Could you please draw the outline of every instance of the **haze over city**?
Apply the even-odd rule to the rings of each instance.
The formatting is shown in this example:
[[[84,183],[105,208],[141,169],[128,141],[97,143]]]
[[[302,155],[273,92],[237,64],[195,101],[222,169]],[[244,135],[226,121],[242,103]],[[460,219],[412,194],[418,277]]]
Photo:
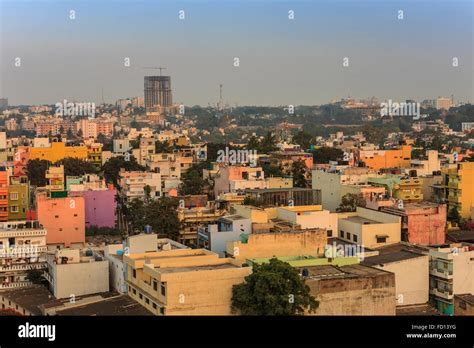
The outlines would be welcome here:
[[[381,100],[422,99],[454,95],[457,102],[473,101],[473,2],[466,0],[348,1],[179,1],[16,1],[2,0],[0,9],[1,29],[1,61],[0,96],[9,98],[10,104],[53,104],[64,99],[100,103],[103,99],[112,104],[116,99],[143,95],[143,75],[158,75],[158,70],[143,68],[165,66],[163,74],[172,76],[172,86],[175,102],[189,105],[215,103],[219,97],[219,83],[224,85],[224,99],[231,104],[248,105],[316,105],[349,96],[359,98],[375,96]],[[343,67],[343,57],[349,57],[349,67]],[[459,66],[452,67],[452,57],[458,58]],[[234,67],[234,57],[240,58],[240,67]],[[14,65],[16,57],[21,57],[21,67]],[[130,67],[123,66],[125,57],[130,58]],[[287,18],[290,10],[294,11],[294,19]],[[75,11],[75,19],[70,19],[70,10]],[[184,10],[184,19],[179,18],[180,10]],[[404,19],[398,18],[401,9]]]

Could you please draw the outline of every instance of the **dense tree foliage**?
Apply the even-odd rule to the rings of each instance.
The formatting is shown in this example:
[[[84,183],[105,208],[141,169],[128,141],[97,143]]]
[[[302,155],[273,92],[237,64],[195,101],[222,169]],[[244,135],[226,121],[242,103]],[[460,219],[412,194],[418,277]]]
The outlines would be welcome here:
[[[246,277],[244,283],[233,286],[231,308],[233,312],[243,315],[263,315],[267,316],[272,315],[303,315],[307,310],[311,311],[315,311],[319,304],[310,293],[310,288],[305,284],[305,280],[301,277],[297,270],[288,264],[273,258],[270,262],[262,265],[254,265],[252,274]]]

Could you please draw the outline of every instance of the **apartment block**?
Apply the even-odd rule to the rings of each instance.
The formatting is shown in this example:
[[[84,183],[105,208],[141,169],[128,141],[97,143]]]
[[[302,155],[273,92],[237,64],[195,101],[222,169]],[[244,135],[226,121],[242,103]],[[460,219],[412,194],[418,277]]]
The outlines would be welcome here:
[[[474,207],[474,162],[463,162],[458,164],[454,167],[447,170],[444,175],[445,178],[446,192],[445,196],[448,204],[448,211],[454,208],[457,208],[461,216],[466,219],[470,217],[472,207]]]
[[[0,223],[0,289],[9,289],[23,287],[33,285],[26,278],[28,269],[42,269],[46,267],[46,261],[44,255],[46,251],[46,236],[47,232],[43,226],[37,221],[16,221],[14,222],[4,222]]]
[[[156,315],[231,315],[231,308],[232,287],[243,282],[245,277],[251,273],[251,267],[242,267],[236,260],[225,258],[219,258],[217,254],[204,249],[183,249],[175,250],[124,255],[124,261],[127,266],[127,274],[126,279],[129,288],[128,295]]]
[[[430,259],[430,295],[438,311],[442,314],[450,315],[454,314],[454,295],[470,293],[474,293],[474,246],[465,244],[459,243],[448,246],[430,249],[429,253]]]

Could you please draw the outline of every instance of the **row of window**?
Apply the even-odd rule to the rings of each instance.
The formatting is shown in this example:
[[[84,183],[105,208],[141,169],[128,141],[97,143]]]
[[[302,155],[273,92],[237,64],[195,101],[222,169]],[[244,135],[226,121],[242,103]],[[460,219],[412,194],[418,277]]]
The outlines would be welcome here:
[[[350,241],[351,239],[351,235],[348,231],[346,234],[343,230],[340,230],[340,237],[343,238],[344,238]],[[358,236],[355,234],[352,235],[352,239],[354,242],[358,242]],[[332,235],[332,230],[331,233]]]
[[[142,295],[144,294],[140,293],[139,294],[139,299],[142,300],[145,298],[145,303],[148,304],[152,303],[152,308],[156,310],[158,306],[157,305],[157,304],[151,301],[150,300],[148,297]],[[165,313],[165,309],[164,307],[160,307],[160,314],[164,315]],[[137,292],[135,288],[132,288],[132,293],[135,295],[137,295]]]

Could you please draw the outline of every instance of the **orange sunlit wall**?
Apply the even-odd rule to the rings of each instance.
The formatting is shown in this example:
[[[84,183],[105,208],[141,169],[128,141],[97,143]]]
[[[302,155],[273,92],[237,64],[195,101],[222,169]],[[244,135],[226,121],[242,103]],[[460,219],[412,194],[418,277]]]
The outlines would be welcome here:
[[[5,168],[0,168],[0,221],[8,221],[8,174]]]
[[[377,170],[384,168],[409,168],[411,160],[411,146],[407,145],[403,145],[400,149],[384,150],[362,150],[358,152],[358,160],[364,162],[366,167]]]
[[[47,232],[46,240],[48,244],[62,245],[66,247],[71,246],[71,244],[81,243],[85,243],[85,206],[83,197],[48,198],[44,195],[37,196],[37,214],[39,222],[46,228]]]
[[[15,177],[18,177],[27,175],[26,170],[27,165],[29,156],[29,148],[25,146],[21,146],[19,147],[18,147],[14,155],[13,159],[14,165],[14,169],[13,173]]]

